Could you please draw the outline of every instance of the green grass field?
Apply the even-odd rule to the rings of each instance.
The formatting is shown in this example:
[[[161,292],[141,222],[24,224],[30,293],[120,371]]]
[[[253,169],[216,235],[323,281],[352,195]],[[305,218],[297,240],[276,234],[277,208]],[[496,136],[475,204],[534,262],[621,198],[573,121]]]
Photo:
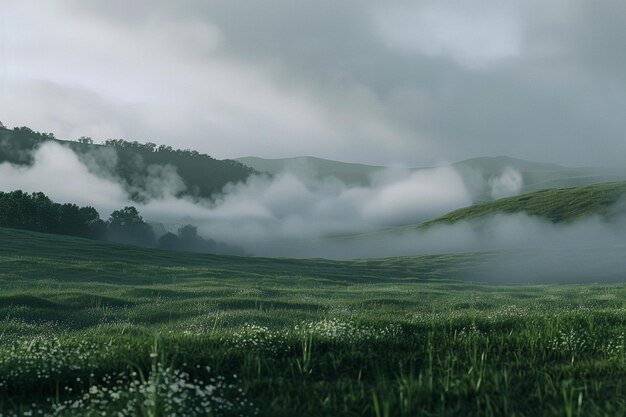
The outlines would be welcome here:
[[[497,285],[464,280],[465,272],[482,259],[480,254],[453,254],[344,262],[236,257],[175,253],[0,228],[0,416],[276,416],[617,416],[626,415],[626,284],[547,285]]]

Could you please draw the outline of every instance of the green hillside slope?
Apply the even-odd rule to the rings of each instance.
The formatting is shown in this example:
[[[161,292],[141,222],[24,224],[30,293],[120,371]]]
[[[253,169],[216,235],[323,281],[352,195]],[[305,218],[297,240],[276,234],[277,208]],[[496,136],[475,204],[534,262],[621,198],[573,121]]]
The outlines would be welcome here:
[[[507,214],[518,213],[525,213],[532,216],[542,217],[556,223],[561,222],[570,222],[589,215],[597,215],[607,218],[626,212],[626,207],[624,197],[626,193],[626,181],[595,184],[579,187],[552,189],[542,190],[511,197],[504,198],[456,210],[420,225],[424,227],[439,223],[454,223],[459,221],[479,219],[499,213]]]
[[[89,159],[92,164],[100,159],[92,157],[112,149],[116,152],[115,164],[104,163],[97,166],[98,173],[107,172],[111,175],[118,178],[129,191],[134,191],[133,196],[137,199],[142,198],[142,191],[146,192],[151,189],[150,182],[155,166],[173,166],[187,188],[181,194],[207,198],[220,192],[227,183],[244,181],[255,171],[239,162],[231,160],[217,160],[207,155],[188,150],[176,150],[166,146],[157,146],[151,143],[143,144],[118,140],[109,140],[106,145],[100,145],[60,140],[49,134],[43,134],[23,127],[12,129],[0,128],[0,163],[5,162],[26,165],[32,163],[32,151],[45,141],[52,141],[69,147],[80,156],[92,155]]]

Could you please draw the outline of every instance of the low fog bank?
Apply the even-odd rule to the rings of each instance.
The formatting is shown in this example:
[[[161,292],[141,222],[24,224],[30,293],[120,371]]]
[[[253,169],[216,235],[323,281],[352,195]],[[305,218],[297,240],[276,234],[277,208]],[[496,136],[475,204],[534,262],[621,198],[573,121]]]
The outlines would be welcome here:
[[[390,169],[373,175],[370,186],[348,186],[338,180],[317,180],[300,176],[286,171],[272,177],[263,175],[252,176],[245,183],[231,184],[224,188],[223,193],[210,201],[176,197],[184,185],[174,170],[164,167],[150,167],[154,175],[146,182],[141,202],[133,201],[118,179],[108,176],[111,170],[106,168],[115,163],[115,154],[109,149],[86,156],[77,156],[71,149],[48,141],[34,152],[32,166],[18,166],[5,163],[0,165],[0,189],[7,191],[18,189],[29,192],[42,191],[54,200],[94,206],[105,219],[113,211],[127,205],[135,205],[146,220],[165,224],[166,230],[188,223],[196,225],[203,236],[244,247],[249,253],[280,255],[283,247],[302,240],[319,239],[338,234],[354,234],[377,230],[386,227],[420,222],[453,209],[469,205],[471,200],[462,179],[454,169],[448,167],[415,172],[399,169]]]
[[[616,218],[610,223],[595,217],[584,219],[572,224],[558,225],[524,215],[499,215],[476,222],[462,222],[452,225],[437,225],[425,230],[377,231],[394,226],[419,223],[454,209],[471,204],[471,195],[459,173],[449,167],[415,171],[396,169],[385,170],[374,175],[369,186],[349,186],[337,180],[316,180],[286,171],[274,176],[254,176],[244,183],[228,185],[222,194],[210,201],[175,197],[184,185],[174,170],[164,167],[154,167],[153,182],[146,187],[152,195],[141,203],[133,201],[117,179],[103,176],[102,164],[113,164],[115,156],[107,153],[80,158],[68,148],[52,142],[42,145],[34,154],[34,165],[27,167],[0,163],[0,190],[42,191],[56,201],[94,206],[105,220],[112,211],[133,204],[147,221],[162,223],[162,233],[174,231],[183,224],[195,224],[201,236],[241,247],[248,253],[256,255],[342,259],[395,256],[449,252],[488,252],[472,270],[473,278],[512,282],[567,281],[603,281],[625,279],[626,220]],[[521,175],[513,169],[506,169],[501,178],[489,179],[493,197],[507,195],[521,187]]]
[[[284,250],[290,256],[316,256],[335,259],[404,256],[424,254],[481,252],[482,253],[464,266],[463,278],[500,282],[522,283],[557,282],[602,282],[626,280],[626,218],[615,218],[610,221],[597,217],[589,217],[570,224],[555,224],[543,219],[522,214],[506,215],[502,214],[480,220],[436,225],[424,230],[391,231],[344,238],[326,239],[314,242],[302,242]]]

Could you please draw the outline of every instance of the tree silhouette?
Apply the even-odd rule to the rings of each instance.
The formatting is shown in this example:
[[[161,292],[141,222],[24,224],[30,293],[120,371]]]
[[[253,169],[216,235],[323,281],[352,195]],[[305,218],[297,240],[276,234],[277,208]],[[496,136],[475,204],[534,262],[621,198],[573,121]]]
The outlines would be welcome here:
[[[136,208],[132,206],[127,206],[122,209],[114,211],[111,215],[108,221],[108,238],[114,242],[132,244],[143,246],[153,246],[155,243],[155,238],[153,230],[151,226],[143,220]]]

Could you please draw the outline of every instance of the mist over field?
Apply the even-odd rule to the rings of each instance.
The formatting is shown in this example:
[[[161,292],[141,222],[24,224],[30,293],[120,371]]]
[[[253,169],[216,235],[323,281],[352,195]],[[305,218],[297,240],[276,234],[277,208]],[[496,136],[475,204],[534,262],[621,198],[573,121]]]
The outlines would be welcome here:
[[[472,199],[466,178],[449,166],[415,171],[397,168],[380,171],[373,175],[369,186],[349,186],[338,180],[330,179],[320,180],[288,169],[273,176],[256,174],[243,183],[227,185],[221,194],[211,200],[177,196],[185,188],[184,183],[171,166],[150,166],[148,179],[141,190],[142,202],[132,201],[126,188],[105,169],[116,163],[116,150],[102,147],[96,151],[79,155],[58,143],[47,142],[35,151],[33,165],[26,167],[0,163],[0,188],[7,190],[43,191],[54,200],[95,206],[105,220],[112,211],[127,205],[135,205],[147,221],[161,223],[171,231],[186,223],[196,224],[202,236],[242,247],[247,253],[266,256],[311,257],[343,259],[400,256],[430,253],[496,251],[480,269],[481,278],[506,281],[578,279],[613,280],[626,265],[618,255],[607,262],[598,262],[626,245],[625,222],[614,218],[610,223],[599,217],[587,217],[570,224],[554,224],[546,220],[522,214],[505,215],[500,214],[476,221],[462,221],[452,225],[436,224],[426,229],[393,229],[394,226],[417,224],[458,208],[472,205]],[[487,184],[494,198],[516,194],[523,184],[521,174],[508,166],[501,176],[490,178]]]

